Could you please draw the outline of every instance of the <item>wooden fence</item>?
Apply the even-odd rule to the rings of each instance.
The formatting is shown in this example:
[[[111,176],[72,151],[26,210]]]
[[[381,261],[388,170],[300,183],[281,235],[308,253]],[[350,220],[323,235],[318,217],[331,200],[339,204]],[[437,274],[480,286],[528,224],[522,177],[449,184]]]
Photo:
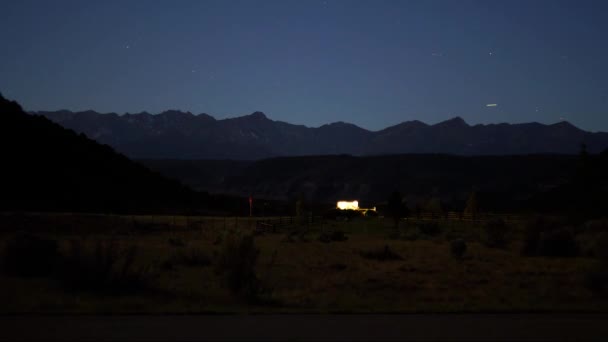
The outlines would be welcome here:
[[[443,213],[414,213],[410,215],[410,219],[427,220],[445,220],[468,221],[486,221],[494,219],[501,219],[508,222],[518,222],[526,220],[529,216],[510,214],[486,213],[480,213],[474,214],[459,212],[445,212]]]
[[[311,226],[316,225],[321,223],[323,219],[319,216],[307,215],[309,216],[295,217],[291,216],[287,217],[269,218],[258,220],[256,222],[256,226],[255,228],[257,233],[266,232],[275,232],[289,228],[295,226]]]

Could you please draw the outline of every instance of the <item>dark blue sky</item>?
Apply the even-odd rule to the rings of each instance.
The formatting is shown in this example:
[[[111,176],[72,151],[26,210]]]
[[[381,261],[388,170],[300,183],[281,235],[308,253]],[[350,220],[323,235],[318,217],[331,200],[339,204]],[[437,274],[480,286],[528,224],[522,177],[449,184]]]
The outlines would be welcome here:
[[[252,1],[20,1],[3,2],[0,13],[1,52],[0,57],[0,93],[19,102],[28,110],[91,109],[103,112],[159,112],[170,108],[211,114],[218,118],[244,115],[260,109],[273,119],[314,126],[344,120],[374,130],[412,119],[433,123],[459,115],[470,123],[515,122],[537,121],[551,124],[563,118],[586,130],[608,130],[608,1],[331,1]]]

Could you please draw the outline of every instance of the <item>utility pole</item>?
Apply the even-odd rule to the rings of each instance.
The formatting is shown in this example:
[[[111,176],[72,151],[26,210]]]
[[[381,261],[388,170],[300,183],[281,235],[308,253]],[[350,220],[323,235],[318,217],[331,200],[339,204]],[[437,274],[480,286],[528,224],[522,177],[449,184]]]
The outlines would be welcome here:
[[[249,216],[252,217],[252,201],[253,203],[252,195],[250,195],[249,198]]]

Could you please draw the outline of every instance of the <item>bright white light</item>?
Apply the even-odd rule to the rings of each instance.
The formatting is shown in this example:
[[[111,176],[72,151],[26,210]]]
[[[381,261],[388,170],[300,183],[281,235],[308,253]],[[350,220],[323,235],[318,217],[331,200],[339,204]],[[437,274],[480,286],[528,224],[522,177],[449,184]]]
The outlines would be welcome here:
[[[487,104],[486,107],[497,107],[497,104]]]
[[[358,201],[351,201],[353,202],[345,201],[340,201],[338,202],[337,203],[337,208],[343,210],[359,210]]]

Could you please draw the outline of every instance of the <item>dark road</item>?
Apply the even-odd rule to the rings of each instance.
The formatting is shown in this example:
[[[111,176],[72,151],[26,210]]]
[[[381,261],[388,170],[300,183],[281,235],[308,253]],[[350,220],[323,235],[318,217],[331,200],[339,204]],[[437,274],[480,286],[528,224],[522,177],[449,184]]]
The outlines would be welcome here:
[[[112,316],[3,316],[0,320],[0,339],[4,341],[33,340],[98,341],[119,340],[156,341],[175,340],[184,341],[207,340],[248,340],[299,341],[318,340],[367,341],[371,340],[396,341],[447,340],[451,341],[568,340],[572,341],[603,340],[608,337],[608,314],[406,314],[402,315],[188,315],[142,316],[134,315]]]

